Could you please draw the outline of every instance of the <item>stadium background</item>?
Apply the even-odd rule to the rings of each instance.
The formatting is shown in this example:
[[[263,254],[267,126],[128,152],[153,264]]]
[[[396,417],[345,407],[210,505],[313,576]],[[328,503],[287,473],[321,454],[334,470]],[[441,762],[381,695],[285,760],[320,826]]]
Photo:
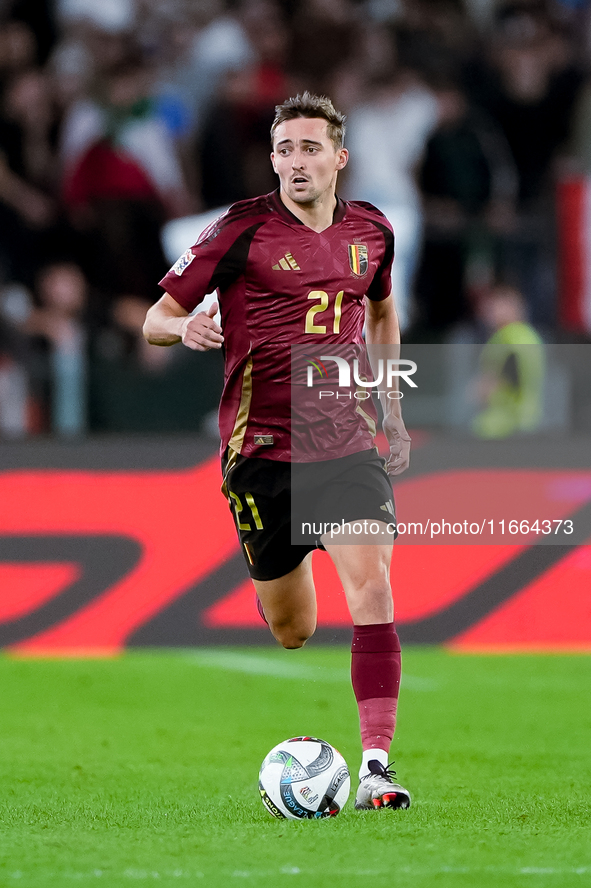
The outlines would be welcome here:
[[[220,356],[146,346],[140,332],[145,310],[160,294],[156,282],[216,209],[275,187],[268,159],[268,135],[274,104],[300,88],[329,93],[348,115],[352,162],[341,195],[372,200],[389,212],[400,240],[395,281],[407,344],[474,348],[489,336],[479,307],[495,287],[506,284],[520,293],[531,321],[549,346],[558,344],[559,383],[547,397],[545,429],[535,438],[480,441],[448,409],[451,397],[435,367],[406,415],[415,440],[412,469],[397,482],[397,503],[402,516],[428,491],[436,508],[495,487],[506,492],[507,518],[519,518],[535,504],[546,517],[575,516],[588,535],[576,547],[397,545],[394,580],[399,630],[403,641],[447,643],[456,649],[588,649],[591,645],[591,471],[591,401],[588,378],[591,325],[589,184],[591,164],[590,16],[586,1],[500,3],[452,0],[307,0],[189,2],[2,0],[0,17],[0,645],[25,653],[111,653],[127,646],[182,646],[270,641],[258,619],[219,482],[214,413],[221,387]],[[348,619],[327,557],[317,554],[321,642],[348,641]],[[374,148],[387,145],[387,162]]]

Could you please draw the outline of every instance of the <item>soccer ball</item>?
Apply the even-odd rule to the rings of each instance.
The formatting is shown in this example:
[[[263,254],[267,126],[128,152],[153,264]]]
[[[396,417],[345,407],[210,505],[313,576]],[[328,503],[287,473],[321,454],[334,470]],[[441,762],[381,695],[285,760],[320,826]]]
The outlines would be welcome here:
[[[350,790],[350,776],[346,762],[337,750],[328,743],[316,738],[304,736],[287,740],[274,747],[263,760],[259,775],[259,790],[263,804],[272,815],[278,818],[299,819],[314,819],[337,815],[347,800]]]

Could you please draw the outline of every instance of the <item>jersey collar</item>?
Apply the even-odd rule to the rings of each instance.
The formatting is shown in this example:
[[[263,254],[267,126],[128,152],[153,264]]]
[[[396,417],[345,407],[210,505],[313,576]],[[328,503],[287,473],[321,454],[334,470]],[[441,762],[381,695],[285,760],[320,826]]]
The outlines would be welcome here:
[[[286,220],[293,224],[294,223],[306,228],[305,223],[292,213],[281,200],[280,195],[280,188],[270,193],[269,197],[272,205]],[[342,221],[346,212],[346,203],[336,195],[336,204],[333,216],[332,225]]]

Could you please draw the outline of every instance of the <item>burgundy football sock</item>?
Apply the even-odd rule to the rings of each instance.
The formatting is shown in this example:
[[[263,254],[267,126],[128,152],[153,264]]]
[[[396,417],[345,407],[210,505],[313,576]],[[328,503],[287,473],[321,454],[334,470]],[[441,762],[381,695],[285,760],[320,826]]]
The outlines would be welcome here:
[[[388,751],[393,738],[396,721],[396,712],[399,693],[401,666],[400,644],[394,623],[355,626],[352,645],[351,675],[353,687],[359,710],[360,725],[363,750],[378,748]]]

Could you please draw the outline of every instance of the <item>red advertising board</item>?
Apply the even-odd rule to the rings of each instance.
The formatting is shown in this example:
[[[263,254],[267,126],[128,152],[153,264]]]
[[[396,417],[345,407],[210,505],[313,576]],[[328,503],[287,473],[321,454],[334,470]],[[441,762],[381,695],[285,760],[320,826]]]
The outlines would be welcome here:
[[[175,442],[164,442],[147,452],[141,445],[127,447],[118,464],[119,444],[105,444],[99,453],[84,447],[46,452],[9,449],[0,468],[0,645],[20,654],[112,654],[127,646],[261,642],[270,638],[254,607],[254,593],[240,554],[228,505],[221,493],[218,458],[212,454],[187,465],[186,446],[181,460],[175,457]],[[541,444],[533,458],[531,444],[503,449],[503,445],[458,444],[431,440],[417,450],[412,470],[395,484],[397,515],[403,523],[461,521],[477,504],[488,503],[495,541],[457,544],[452,537],[401,535],[394,548],[392,578],[399,635],[407,642],[444,643],[458,650],[555,649],[591,649],[591,471],[588,466],[589,441],[571,443],[567,460],[556,466],[552,444]],[[318,639],[326,642],[348,640],[350,622],[340,585],[329,557],[319,550],[313,558],[319,605]],[[535,519],[557,522],[574,521],[577,527],[576,546],[565,535],[544,546],[535,536],[518,543],[508,530],[510,520],[527,520],[533,526]]]

